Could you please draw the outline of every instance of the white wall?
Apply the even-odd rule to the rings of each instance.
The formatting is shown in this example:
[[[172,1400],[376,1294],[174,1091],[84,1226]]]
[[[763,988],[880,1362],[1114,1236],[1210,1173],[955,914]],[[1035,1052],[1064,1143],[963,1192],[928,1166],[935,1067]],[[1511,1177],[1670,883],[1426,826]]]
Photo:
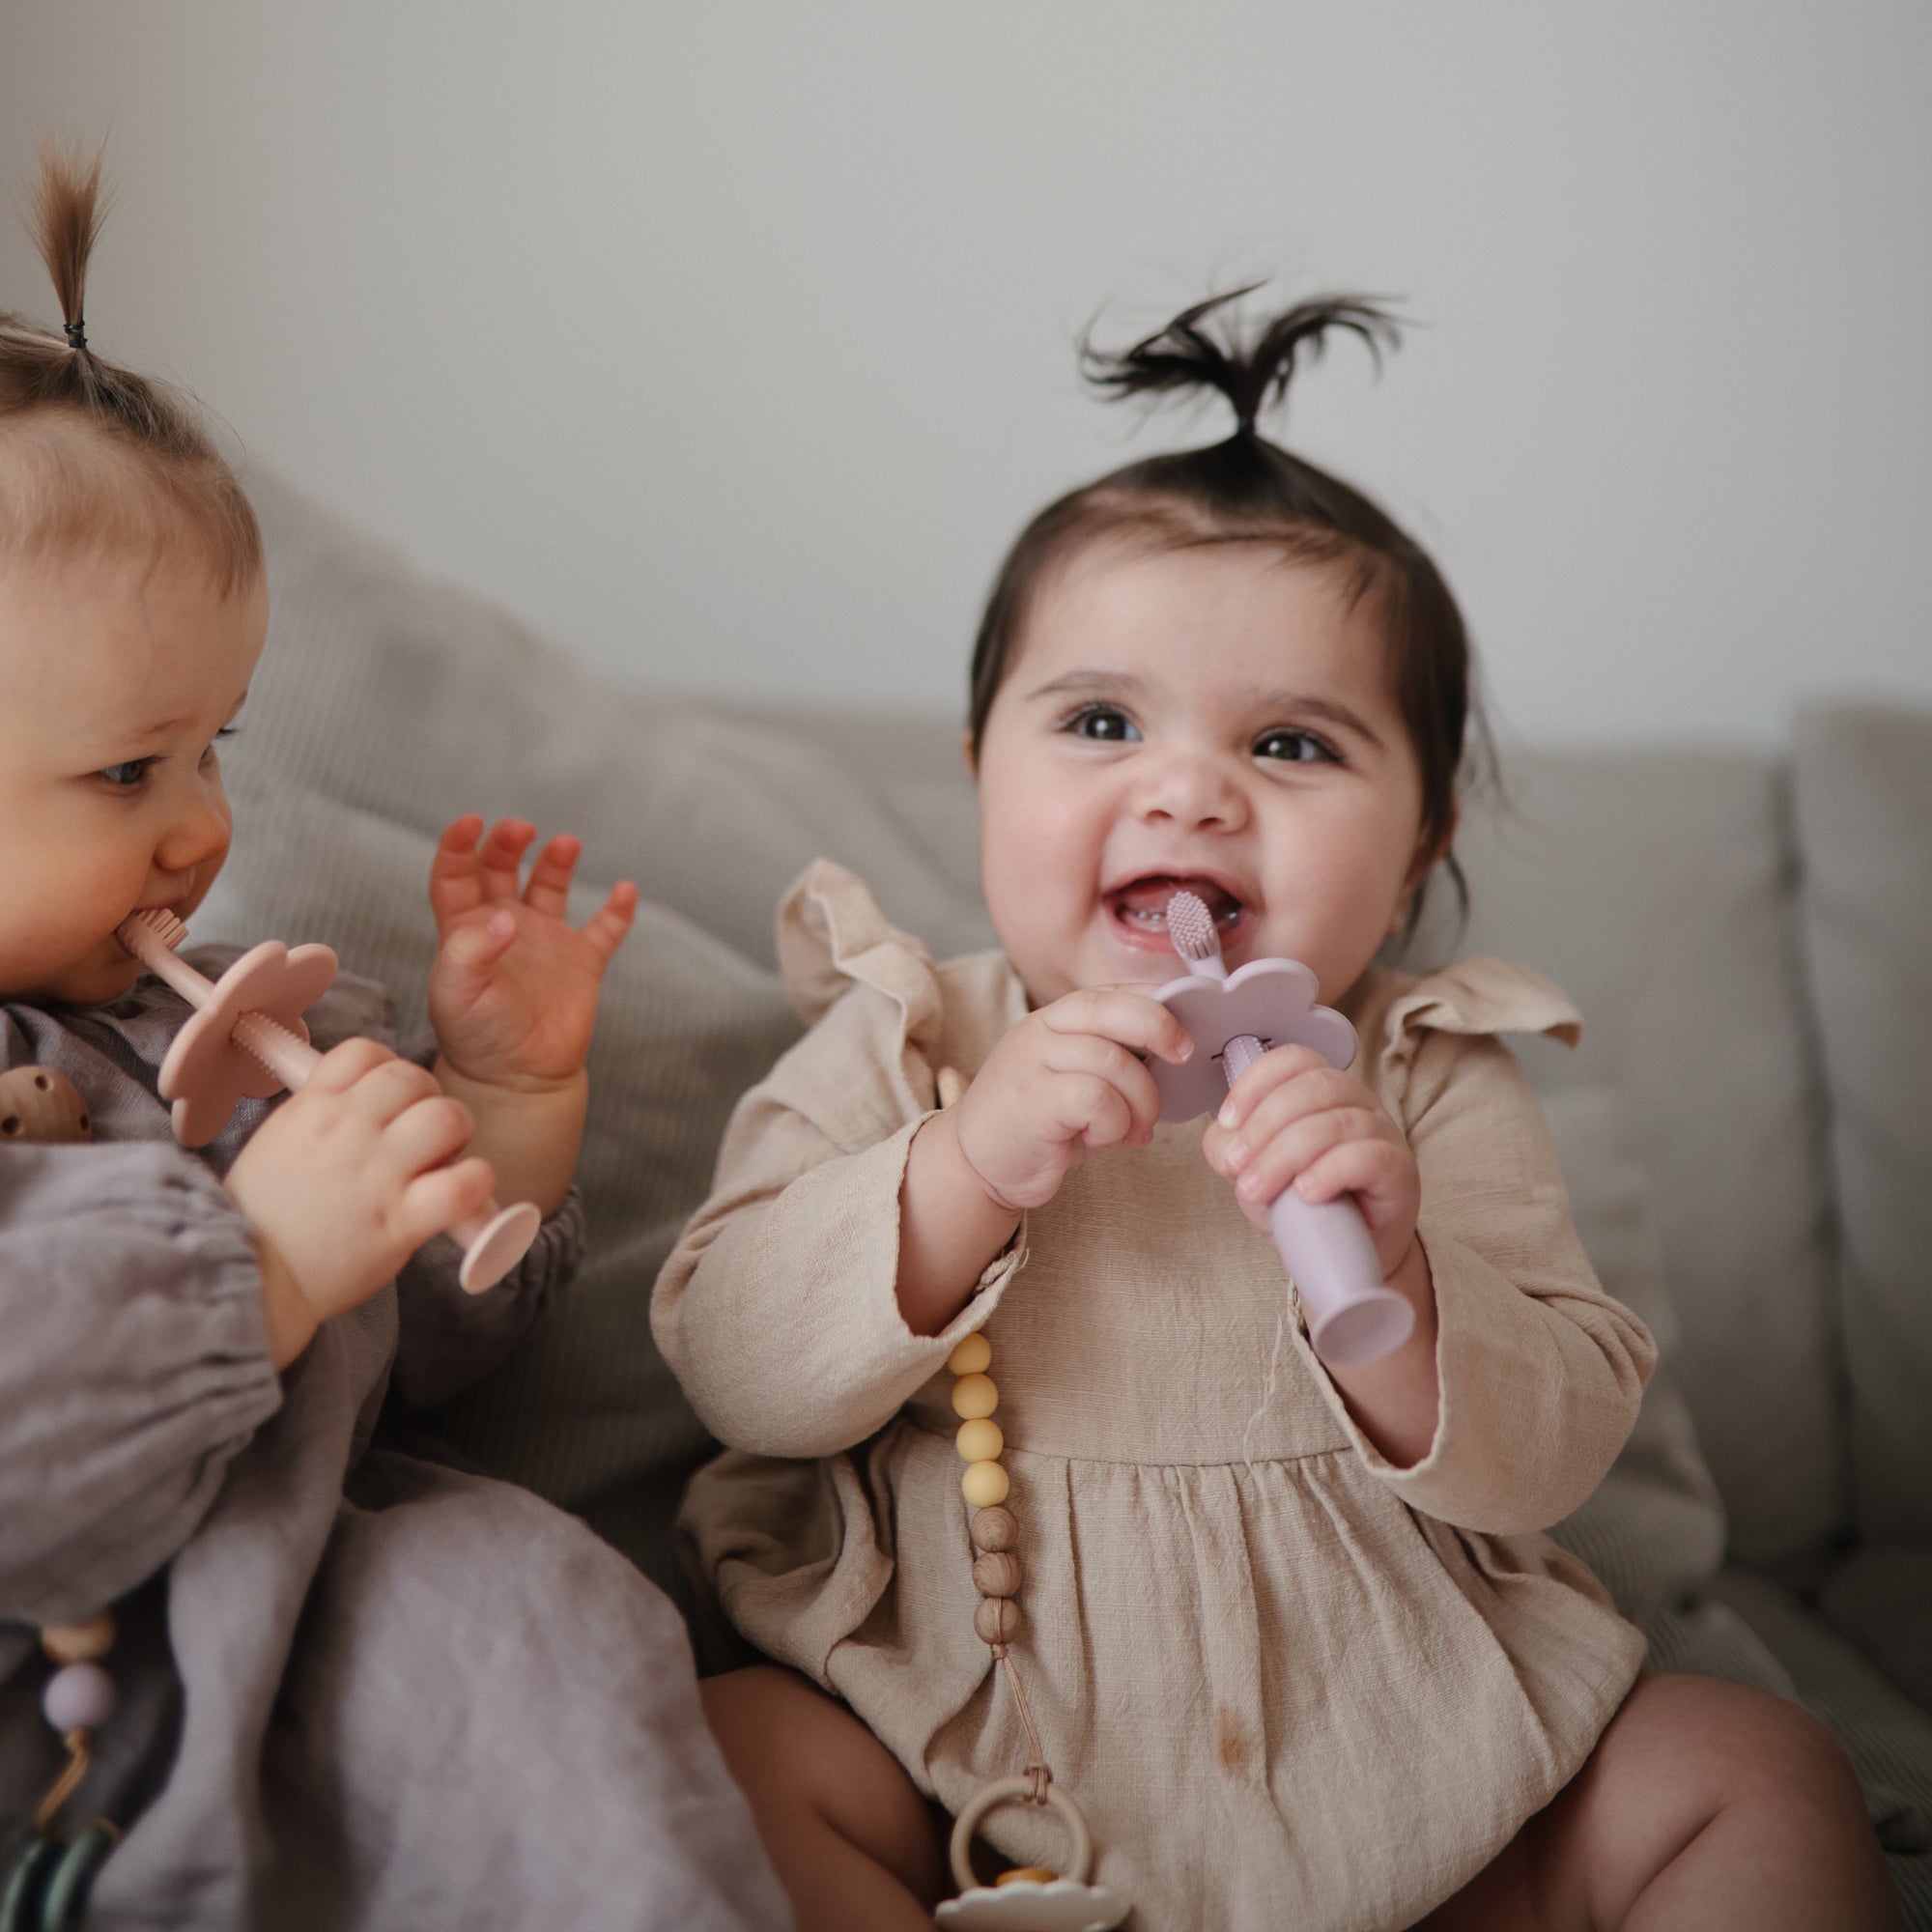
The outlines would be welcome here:
[[[1069,342],[1103,303],[1116,337],[1233,278],[1278,269],[1284,294],[1342,286],[1397,294],[1423,322],[1378,385],[1347,342],[1299,391],[1287,439],[1369,487],[1435,547],[1471,611],[1505,723],[1538,736],[1776,734],[1799,693],[1850,686],[1932,695],[1932,13],[1909,0],[746,0],[252,4],[247,0],[11,0],[0,25],[0,174],[21,181],[39,130],[110,135],[120,196],[88,307],[105,352],[185,381],[265,460],[633,680],[724,693],[957,706],[977,601],[1018,522],[1061,488],[1180,436],[1082,396]],[[49,315],[47,288],[21,237],[0,239],[0,302]]]

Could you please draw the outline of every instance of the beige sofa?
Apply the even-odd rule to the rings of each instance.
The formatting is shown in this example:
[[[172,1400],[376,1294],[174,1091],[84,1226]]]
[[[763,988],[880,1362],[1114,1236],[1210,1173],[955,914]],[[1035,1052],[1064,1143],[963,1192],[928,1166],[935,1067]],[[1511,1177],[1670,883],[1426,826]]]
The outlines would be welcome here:
[[[1438,902],[1415,952],[1493,951],[1536,966],[1576,995],[1589,1021],[1579,1052],[1532,1041],[1523,1055],[1550,1108],[1582,1233],[1606,1282],[1659,1326],[1669,1351],[1638,1434],[1605,1489],[1561,1531],[1605,1576],[1665,1666],[1709,1669],[1804,1696],[1852,1749],[1914,1925],[1932,1927],[1932,715],[1872,704],[1811,709],[1783,749],[1632,747],[1509,757],[1510,802],[1474,810],[1463,843],[1474,902],[1465,935]],[[830,853],[870,880],[890,913],[942,953],[989,943],[975,886],[971,795],[949,720],[728,714],[618,692],[492,608],[420,575],[388,548],[260,477],[274,602],[270,646],[230,761],[238,848],[195,937],[320,939],[417,1004],[431,945],[422,883],[433,835],[456,810],[513,811],[583,835],[587,881],[637,877],[649,902],[612,978],[596,1049],[592,1124],[582,1167],[596,1253],[567,1306],[511,1369],[434,1420],[451,1450],[581,1513],[688,1605],[669,1530],[681,1484],[708,1445],[652,1348],[645,1312],[658,1263],[704,1188],[725,1112],[798,1031],[774,974],[770,914],[782,886],[812,856]],[[931,647],[963,661],[968,612],[936,626]],[[651,639],[645,661],[678,669],[676,639]]]

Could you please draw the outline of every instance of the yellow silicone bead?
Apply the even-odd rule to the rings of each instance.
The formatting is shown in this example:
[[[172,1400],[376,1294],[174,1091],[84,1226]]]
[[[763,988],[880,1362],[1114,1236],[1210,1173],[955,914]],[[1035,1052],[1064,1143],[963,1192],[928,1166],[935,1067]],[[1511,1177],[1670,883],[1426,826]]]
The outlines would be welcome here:
[[[978,1418],[962,1423],[955,1435],[955,1445],[961,1458],[969,1463],[997,1460],[1004,1451],[1004,1436],[1000,1427],[989,1419]]]
[[[1004,1467],[997,1462],[981,1461],[971,1463],[963,1473],[961,1484],[962,1492],[967,1502],[977,1508],[988,1508],[1004,1503],[1009,1492],[1009,1479]]]
[[[990,1343],[982,1333],[976,1332],[961,1339],[949,1355],[947,1367],[957,1377],[983,1372],[990,1364],[992,1357]]]
[[[996,1410],[998,1403],[998,1389],[989,1377],[976,1372],[961,1377],[954,1384],[952,1401],[956,1413],[963,1419],[971,1420],[988,1417]]]

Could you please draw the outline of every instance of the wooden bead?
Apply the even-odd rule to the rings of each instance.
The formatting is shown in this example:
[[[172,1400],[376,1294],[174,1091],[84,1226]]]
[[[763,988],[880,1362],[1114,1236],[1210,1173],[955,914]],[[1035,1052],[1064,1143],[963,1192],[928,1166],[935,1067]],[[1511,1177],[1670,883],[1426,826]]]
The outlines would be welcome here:
[[[91,1121],[85,1101],[71,1083],[58,1072],[33,1065],[24,1065],[0,1073],[0,1141],[47,1144],[77,1143],[91,1140]]]
[[[968,1463],[998,1460],[1005,1447],[1003,1433],[997,1424],[986,1417],[963,1422],[955,1435],[955,1445],[960,1456]]]
[[[51,1625],[41,1628],[41,1641],[45,1655],[56,1663],[63,1664],[97,1661],[111,1650],[117,1633],[111,1612],[103,1611],[85,1622],[72,1625]]]
[[[976,1608],[974,1620],[976,1633],[981,1640],[989,1645],[1012,1642],[1018,1636],[1022,1620],[1018,1607],[1010,1599],[987,1597],[981,1599]]]
[[[982,1333],[976,1332],[962,1339],[949,1355],[947,1367],[957,1377],[983,1372],[990,1364],[992,1357],[990,1343]]]
[[[970,1532],[972,1543],[981,1551],[994,1552],[1013,1549],[1017,1541],[1017,1522],[1011,1513],[1003,1507],[980,1508],[972,1520]]]
[[[975,1560],[972,1573],[975,1585],[983,1597],[1011,1598],[1018,1594],[1022,1578],[1020,1560],[1013,1553],[983,1553]]]
[[[975,1372],[961,1377],[954,1384],[952,1400],[955,1412],[964,1419],[981,1419],[993,1414],[998,1405],[998,1390],[991,1378],[983,1374]]]
[[[961,1490],[967,1502],[977,1508],[983,1509],[1003,1504],[1009,1493],[1009,1479],[1004,1467],[998,1462],[980,1461],[970,1463],[962,1475]]]

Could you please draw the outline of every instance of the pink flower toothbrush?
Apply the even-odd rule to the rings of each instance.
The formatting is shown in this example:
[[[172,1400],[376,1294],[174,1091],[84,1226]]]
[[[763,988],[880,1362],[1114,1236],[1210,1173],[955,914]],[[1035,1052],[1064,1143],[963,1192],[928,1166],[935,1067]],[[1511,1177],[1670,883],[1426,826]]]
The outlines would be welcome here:
[[[261,1098],[301,1087],[320,1060],[300,1015],[334,981],[337,957],[327,946],[308,944],[291,951],[275,940],[262,943],[243,955],[213,982],[175,954],[187,927],[163,908],[134,914],[116,932],[121,945],[198,1009],[179,1034],[159,1071],[158,1094],[173,1104],[174,1131],[185,1146],[199,1147],[215,1138],[242,1097]],[[493,1198],[480,1212],[455,1222],[447,1231],[466,1250],[458,1277],[466,1292],[479,1293],[501,1279],[526,1252],[540,1226],[541,1214],[530,1202],[501,1208]]]
[[[1181,890],[1170,898],[1165,911],[1170,940],[1192,973],[1160,986],[1152,995],[1173,1011],[1189,1033],[1198,1051],[1180,1067],[1151,1059],[1148,1064],[1161,1095],[1163,1121],[1182,1121],[1216,1109],[1226,1089],[1270,1046],[1293,1042],[1312,1047],[1341,1069],[1352,1063],[1356,1049],[1355,1032],[1343,1014],[1316,1004],[1317,980],[1306,965],[1276,957],[1252,961],[1229,975],[1208,908],[1196,895]],[[1378,1258],[1355,1201],[1346,1196],[1321,1204],[1307,1203],[1290,1186],[1267,1208],[1272,1240],[1296,1288],[1309,1322],[1311,1344],[1322,1360],[1345,1366],[1376,1360],[1407,1340],[1415,1320],[1410,1303],[1384,1285]]]

